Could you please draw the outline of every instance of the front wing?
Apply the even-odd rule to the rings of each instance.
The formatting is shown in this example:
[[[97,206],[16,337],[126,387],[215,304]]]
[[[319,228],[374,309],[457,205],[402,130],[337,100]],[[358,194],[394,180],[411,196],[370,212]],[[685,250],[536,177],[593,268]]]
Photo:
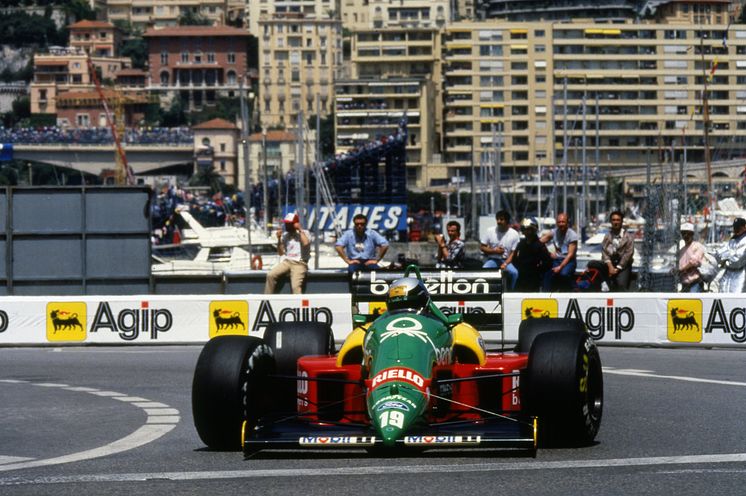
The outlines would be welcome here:
[[[397,447],[424,449],[459,448],[515,448],[535,450],[537,446],[537,418],[531,417],[527,419],[501,418],[462,421],[433,424],[413,430],[397,442]],[[293,420],[253,429],[247,432],[244,425],[242,444],[246,454],[266,449],[295,449],[374,448],[382,446],[382,441],[373,430],[366,426],[341,424],[335,425],[304,422],[303,420]]]

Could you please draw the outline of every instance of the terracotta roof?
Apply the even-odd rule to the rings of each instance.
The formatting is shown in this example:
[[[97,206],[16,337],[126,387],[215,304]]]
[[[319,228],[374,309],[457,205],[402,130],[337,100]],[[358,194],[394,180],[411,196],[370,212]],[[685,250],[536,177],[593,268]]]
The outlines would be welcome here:
[[[250,36],[249,32],[245,30],[228,26],[173,26],[158,29],[154,28],[148,29],[143,36],[146,37],[188,37],[231,36]]]
[[[267,141],[276,142],[293,142],[297,140],[296,134],[281,130],[267,130]],[[263,137],[262,133],[254,133],[249,137],[249,141],[254,142],[258,142],[262,141]]]
[[[224,119],[216,118],[193,126],[193,129],[203,129],[207,130],[212,129],[237,129],[236,125]]]
[[[114,28],[114,25],[108,22],[102,21],[82,20],[68,26],[68,28]]]

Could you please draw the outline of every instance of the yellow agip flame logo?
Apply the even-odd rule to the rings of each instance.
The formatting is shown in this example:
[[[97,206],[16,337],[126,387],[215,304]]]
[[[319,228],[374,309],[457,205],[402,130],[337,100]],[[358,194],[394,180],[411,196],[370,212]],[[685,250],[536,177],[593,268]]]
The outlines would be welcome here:
[[[86,305],[84,302],[49,302],[46,307],[46,332],[47,340],[51,342],[80,342],[85,341],[87,336]]]
[[[698,343],[702,341],[702,322],[703,318],[702,305],[702,301],[698,299],[676,299],[668,301],[667,336],[669,341],[673,342],[692,343]]]
[[[247,336],[249,331],[248,322],[248,301],[212,301],[209,308],[210,314],[209,334],[211,339],[217,336],[230,335],[242,335]]]
[[[558,304],[556,299],[524,299],[521,306],[522,314],[522,320],[534,318],[556,318],[558,315]]]

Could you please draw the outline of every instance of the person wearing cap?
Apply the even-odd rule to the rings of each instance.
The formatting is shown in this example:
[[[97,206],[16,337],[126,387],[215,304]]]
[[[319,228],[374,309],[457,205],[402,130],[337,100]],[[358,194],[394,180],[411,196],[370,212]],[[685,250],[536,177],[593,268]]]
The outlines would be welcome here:
[[[733,223],[733,235],[726,245],[716,252],[715,256],[719,263],[725,270],[723,275],[719,283],[719,292],[724,293],[743,293],[746,282],[746,219],[738,217]]]
[[[524,235],[515,248],[508,256],[506,263],[511,264],[517,269],[517,276],[514,289],[520,292],[539,292],[544,276],[551,266],[551,258],[546,246],[538,237],[538,222],[534,217],[524,219],[521,223],[521,230]]]
[[[614,292],[625,292],[628,290],[631,277],[634,247],[634,239],[623,227],[623,212],[616,210],[610,213],[611,230],[605,235],[602,241],[602,252],[601,261],[606,265],[608,277],[607,282],[610,290]]]
[[[705,247],[697,241],[694,241],[694,226],[690,223],[683,223],[680,227],[680,231],[683,242],[683,246],[678,250],[678,268],[679,280],[681,284],[681,292],[699,293],[703,291],[702,279],[699,271],[705,252]]]
[[[292,294],[302,294],[308,269],[308,261],[310,257],[310,240],[307,232],[301,228],[298,213],[288,213],[283,220],[285,232],[280,229],[276,233],[278,239],[277,250],[281,260],[268,272],[265,285],[265,294],[274,294],[280,279],[289,275]]]
[[[389,244],[387,240],[377,232],[367,228],[367,216],[361,213],[353,216],[353,228],[346,231],[336,242],[335,248],[339,255],[348,265],[348,272],[376,270],[380,268],[379,264],[387,251]]]

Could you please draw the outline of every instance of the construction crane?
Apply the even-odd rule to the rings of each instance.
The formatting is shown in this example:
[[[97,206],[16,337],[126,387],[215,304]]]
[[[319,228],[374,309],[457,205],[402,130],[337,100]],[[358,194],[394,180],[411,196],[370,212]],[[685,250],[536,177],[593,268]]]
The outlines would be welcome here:
[[[127,161],[126,155],[119,136],[124,135],[124,125],[123,110],[124,100],[117,90],[113,93],[114,112],[113,116],[92,61],[89,53],[87,59],[88,69],[95,86],[97,92],[103,106],[107,124],[111,131],[115,144],[116,183],[120,185],[131,185],[135,184],[134,175],[132,170]]]

